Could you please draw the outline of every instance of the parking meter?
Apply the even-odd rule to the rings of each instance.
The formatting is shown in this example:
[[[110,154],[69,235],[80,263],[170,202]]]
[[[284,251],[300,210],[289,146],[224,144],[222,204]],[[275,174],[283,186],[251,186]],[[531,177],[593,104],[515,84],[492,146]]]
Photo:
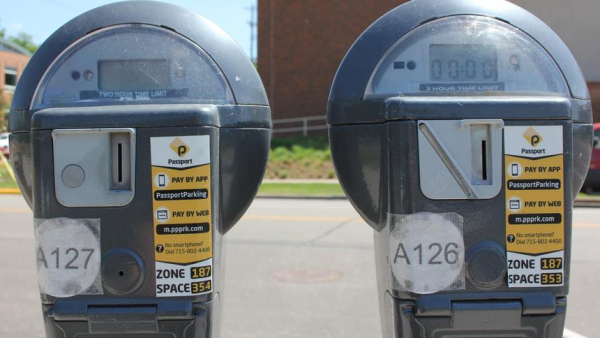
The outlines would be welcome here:
[[[335,77],[328,104],[328,121],[332,154],[339,180],[353,206],[375,231],[376,267],[384,337],[562,337],[569,281],[573,201],[585,177],[592,146],[592,116],[586,83],[571,53],[555,33],[535,16],[506,1],[451,0],[447,1],[413,0],[381,17],[359,37],[344,59]]]
[[[224,278],[224,235],[241,217],[255,196],[265,170],[270,140],[270,110],[263,86],[255,69],[241,48],[223,31],[205,18],[175,6],[157,2],[136,1],[112,4],[84,13],[63,26],[44,43],[30,61],[18,85],[10,113],[12,161],[24,196],[33,210],[37,266],[47,337],[144,337],[155,338],[196,337],[218,337]]]

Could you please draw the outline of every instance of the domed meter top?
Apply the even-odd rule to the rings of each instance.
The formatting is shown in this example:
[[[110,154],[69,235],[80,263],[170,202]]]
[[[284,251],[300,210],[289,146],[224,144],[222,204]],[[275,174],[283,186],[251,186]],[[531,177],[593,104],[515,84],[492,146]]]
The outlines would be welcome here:
[[[515,27],[498,20],[484,17],[464,15],[435,20],[420,26],[401,38],[380,61],[368,84],[364,98],[417,95],[457,95],[548,96],[569,97],[569,91],[561,71],[551,57],[537,42]]]
[[[130,24],[107,27],[94,32],[77,41],[58,57],[46,72],[37,89],[31,105],[33,109],[41,109],[50,107],[83,106],[139,102],[183,103],[190,102],[212,104],[235,104],[234,97],[226,78],[218,66],[202,48],[187,38],[168,29],[149,25]]]

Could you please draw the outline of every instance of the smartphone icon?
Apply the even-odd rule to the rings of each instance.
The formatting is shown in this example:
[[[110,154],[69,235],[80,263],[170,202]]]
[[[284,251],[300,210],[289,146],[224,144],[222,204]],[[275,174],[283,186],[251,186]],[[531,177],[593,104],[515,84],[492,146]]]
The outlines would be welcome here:
[[[165,175],[162,174],[158,176],[158,186],[161,187],[165,187],[166,185],[166,179]]]
[[[519,168],[518,164],[512,164],[511,167],[511,172],[512,176],[518,176],[519,174]]]

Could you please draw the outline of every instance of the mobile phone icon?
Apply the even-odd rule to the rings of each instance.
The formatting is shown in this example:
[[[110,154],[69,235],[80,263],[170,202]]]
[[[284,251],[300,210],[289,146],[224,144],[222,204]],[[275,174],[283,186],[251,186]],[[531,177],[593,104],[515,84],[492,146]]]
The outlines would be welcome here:
[[[161,187],[165,187],[166,185],[166,178],[164,174],[160,174],[158,177],[158,186]]]
[[[511,167],[511,175],[514,176],[518,176],[519,174],[519,168],[518,164],[512,164]]]

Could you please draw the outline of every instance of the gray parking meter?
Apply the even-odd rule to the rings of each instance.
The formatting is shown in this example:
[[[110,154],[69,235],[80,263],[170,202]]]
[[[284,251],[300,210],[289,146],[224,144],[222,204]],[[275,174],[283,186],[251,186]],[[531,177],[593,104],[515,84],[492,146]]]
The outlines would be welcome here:
[[[218,337],[224,278],[224,235],[241,217],[255,196],[266,166],[270,139],[270,108],[259,76],[243,51],[226,33],[204,18],[173,5],[155,2],[136,1],[111,4],[83,14],[63,26],[44,43],[28,64],[16,91],[10,114],[12,161],[24,196],[34,211],[37,266],[47,337],[142,337],[155,338],[196,337]]]
[[[572,215],[573,201],[585,177],[592,145],[592,119],[588,89],[573,56],[555,33],[532,14],[505,1],[414,0],[384,15],[362,34],[345,57],[333,83],[328,106],[328,121],[332,154],[340,182],[354,207],[375,231],[376,266],[384,337],[562,337],[569,281]]]

